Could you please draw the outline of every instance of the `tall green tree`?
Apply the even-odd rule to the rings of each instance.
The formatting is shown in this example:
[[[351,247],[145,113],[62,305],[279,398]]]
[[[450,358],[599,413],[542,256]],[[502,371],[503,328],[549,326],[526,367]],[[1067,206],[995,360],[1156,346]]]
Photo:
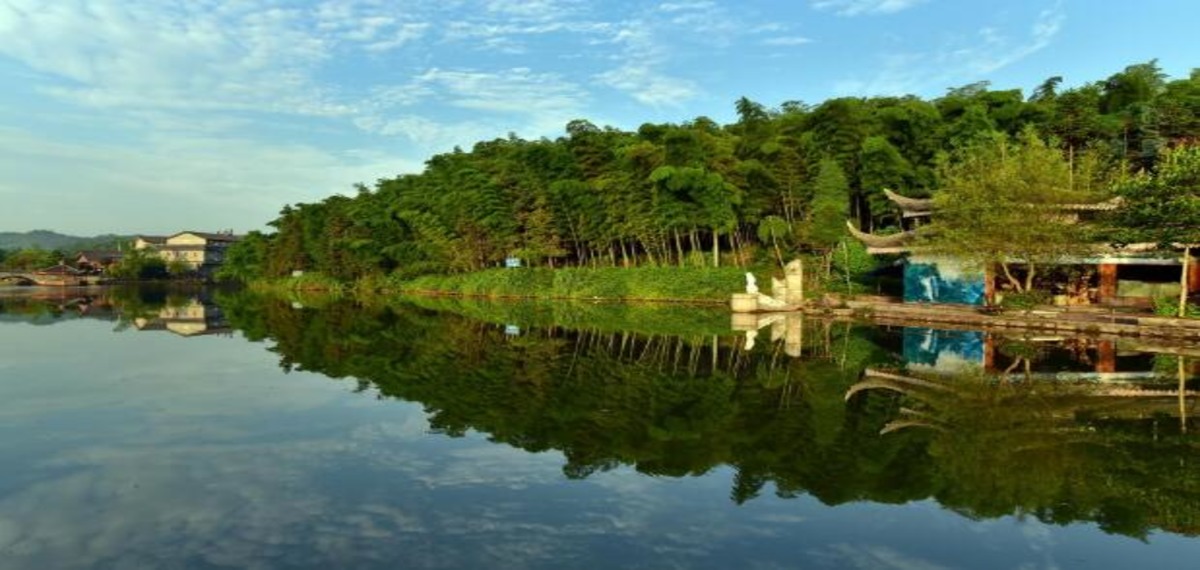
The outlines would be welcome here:
[[[845,225],[850,213],[849,207],[850,189],[845,175],[840,165],[832,159],[825,159],[820,163],[818,173],[813,183],[813,198],[810,216],[803,225],[805,240],[811,247],[823,252],[827,277],[830,270],[831,257],[835,249],[846,234]]]
[[[1090,246],[1085,239],[1080,239],[1079,229],[1062,205],[1093,201],[1097,198],[1072,187],[1071,164],[1058,149],[1040,138],[1033,129],[1027,129],[1014,141],[1000,133],[978,140],[945,159],[940,165],[939,176],[943,186],[933,197],[937,214],[929,225],[923,227],[922,240],[928,248],[966,261],[980,268],[998,266],[1015,291],[1027,291],[1032,289],[1038,266],[1057,262],[1085,252]],[[1025,268],[1024,280],[1018,279],[1014,270],[1015,264]]]
[[[883,189],[899,189],[912,187],[913,170],[910,164],[888,140],[881,136],[871,136],[864,141],[860,155],[861,168],[859,178],[869,211],[868,219],[871,227],[890,221],[894,221],[889,202],[883,193]]]
[[[1118,241],[1128,242],[1149,241],[1165,249],[1179,247],[1183,248],[1179,310],[1179,317],[1186,314],[1189,268],[1192,250],[1200,245],[1200,146],[1190,145],[1166,152],[1156,171],[1135,176],[1117,184],[1116,190],[1123,203],[1114,216]]]

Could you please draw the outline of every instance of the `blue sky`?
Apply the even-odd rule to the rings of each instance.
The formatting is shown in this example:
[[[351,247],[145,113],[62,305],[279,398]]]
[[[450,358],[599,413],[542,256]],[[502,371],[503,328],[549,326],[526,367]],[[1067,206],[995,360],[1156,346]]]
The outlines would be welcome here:
[[[268,1],[0,0],[0,232],[44,228],[79,234],[262,228],[284,205],[351,191],[353,184],[418,171],[429,155],[512,132],[525,138],[556,137],[571,118],[632,129],[644,122],[679,122],[703,115],[725,123],[733,118],[733,102],[742,95],[772,107],[790,99],[814,103],[834,96],[895,94],[940,95],[948,88],[986,79],[996,87],[1030,90],[1049,76],[1062,75],[1067,86],[1105,78],[1129,64],[1156,58],[1171,77],[1182,77],[1200,64],[1200,42],[1194,41],[1200,2],[1144,0],[1134,3],[1103,0],[842,0],[746,1],[416,0]]]

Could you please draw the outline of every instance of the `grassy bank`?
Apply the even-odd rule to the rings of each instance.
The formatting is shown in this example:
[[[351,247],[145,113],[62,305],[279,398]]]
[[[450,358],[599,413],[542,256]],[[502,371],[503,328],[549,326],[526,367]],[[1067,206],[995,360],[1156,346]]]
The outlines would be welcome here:
[[[589,299],[726,302],[732,293],[745,289],[745,270],[738,268],[640,267],[636,268],[578,268],[556,269],[540,268],[494,269],[464,274],[444,275],[429,275],[398,283],[394,288],[406,293],[431,293],[486,297],[562,298]]]
[[[368,296],[380,294],[437,295],[494,298],[567,299],[630,301],[634,300],[726,303],[732,293],[744,290],[746,269],[734,267],[712,268],[684,267],[640,267],[636,268],[570,268],[560,269],[538,268],[491,269],[477,272],[445,275],[427,275],[410,279],[400,279],[396,277],[371,277],[351,283],[341,282],[316,273],[308,273],[298,277],[256,281],[250,284],[251,289],[276,294],[314,292]],[[769,281],[765,272],[758,272],[759,284]]]

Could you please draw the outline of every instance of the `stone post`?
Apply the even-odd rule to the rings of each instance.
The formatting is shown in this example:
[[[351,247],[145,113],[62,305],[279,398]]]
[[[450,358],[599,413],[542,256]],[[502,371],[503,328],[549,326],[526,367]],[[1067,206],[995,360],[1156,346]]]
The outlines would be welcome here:
[[[734,313],[753,313],[758,311],[758,295],[749,293],[734,293],[731,299],[731,308]]]

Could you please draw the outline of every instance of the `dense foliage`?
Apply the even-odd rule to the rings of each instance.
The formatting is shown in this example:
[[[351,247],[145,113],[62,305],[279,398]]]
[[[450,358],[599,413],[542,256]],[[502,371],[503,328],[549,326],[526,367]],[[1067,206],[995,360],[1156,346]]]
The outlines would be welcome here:
[[[847,217],[876,232],[898,224],[897,214],[881,193],[891,187],[913,196],[933,194],[943,185],[937,166],[942,156],[987,138],[1012,137],[1032,127],[1070,161],[1086,152],[1131,170],[1153,169],[1162,150],[1200,137],[1200,71],[1170,82],[1153,61],[1130,66],[1104,80],[1060,91],[1061,78],[1050,78],[1027,97],[1019,90],[992,90],[985,81],[950,90],[934,101],[913,97],[835,98],[813,106],[792,102],[774,110],[744,98],[736,102],[737,122],[723,126],[703,116],[681,124],[644,124],[633,133],[576,119],[559,139],[523,140],[512,135],[430,158],[423,173],[379,180],[372,188],[360,185],[355,196],[333,196],[318,203],[288,205],[272,223],[275,232],[243,241],[230,252],[225,277],[287,276],[296,270],[315,271],[343,281],[400,271],[404,276],[471,271],[496,266],[511,256],[535,266],[746,265],[775,261],[803,252],[826,256],[826,268],[840,245]]]
[[[0,269],[15,271],[33,271],[49,267],[66,260],[67,254],[60,250],[48,250],[34,247],[14,250],[0,250]]]
[[[1187,278],[1191,261],[1191,251],[1200,247],[1200,146],[1189,146],[1165,152],[1158,168],[1152,173],[1143,173],[1117,186],[1117,193],[1124,200],[1123,207],[1116,212],[1115,229],[1123,242],[1151,242],[1163,248],[1181,248],[1183,252],[1180,295],[1175,315],[1182,317],[1188,315],[1187,298]]]
[[[998,134],[980,138],[944,158],[939,165],[938,174],[945,187],[935,195],[934,204],[937,213],[930,225],[922,228],[920,234],[924,246],[979,267],[998,266],[1015,291],[1031,291],[1039,265],[1068,257],[1086,255],[1094,240],[1085,231],[1085,225],[1076,223],[1076,213],[1062,210],[1064,204],[1090,204],[1098,201],[1100,184],[1093,184],[1096,175],[1091,154],[1086,160],[1072,161],[1042,140],[1029,127],[1013,140]],[[1016,279],[1011,265],[1022,264],[1024,280]]]

